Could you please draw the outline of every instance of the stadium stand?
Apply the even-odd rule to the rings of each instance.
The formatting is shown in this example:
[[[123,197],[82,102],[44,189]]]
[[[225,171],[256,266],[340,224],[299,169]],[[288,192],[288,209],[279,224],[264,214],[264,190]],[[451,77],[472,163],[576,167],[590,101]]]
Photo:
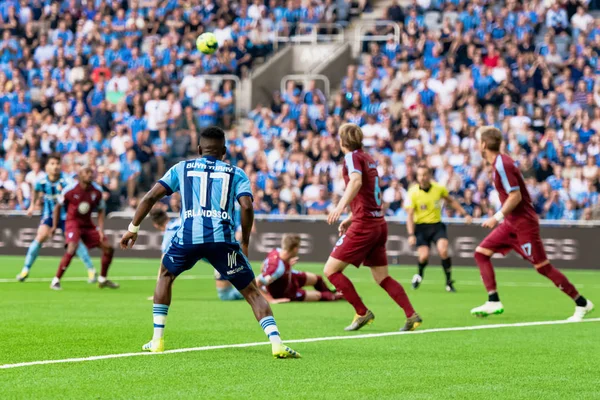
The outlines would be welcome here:
[[[110,194],[109,210],[134,209],[138,198],[171,164],[192,155],[201,128],[217,123],[229,129],[229,160],[246,169],[254,186],[256,213],[324,215],[342,192],[341,167],[342,154],[337,141],[337,127],[346,120],[363,126],[366,145],[379,162],[384,202],[388,215],[404,216],[403,201],[408,186],[414,182],[415,164],[425,161],[435,170],[435,178],[448,186],[474,216],[493,214],[498,205],[497,193],[492,190],[490,169],[482,164],[474,136],[477,125],[494,124],[507,133],[507,150],[520,164],[541,217],[549,219],[592,219],[599,206],[600,128],[600,93],[596,82],[600,64],[600,22],[591,15],[586,2],[524,2],[417,0],[402,6],[393,0],[383,18],[401,26],[400,44],[389,24],[377,26],[366,34],[385,41],[363,41],[359,62],[349,66],[341,86],[328,98],[311,82],[303,86],[292,81],[283,93],[274,93],[272,103],[249,111],[246,125],[235,118],[235,79],[211,82],[202,77],[207,74],[243,77],[277,48],[277,37],[310,33],[315,22],[347,24],[351,16],[371,7],[368,2],[325,1],[215,1],[211,0],[119,1],[3,1],[0,5],[0,128],[2,132],[0,167],[0,208],[21,211],[30,207],[32,185],[41,174],[45,156],[56,150],[64,155],[65,173],[72,173],[79,162],[98,165],[98,180]],[[193,45],[197,36],[208,29],[216,34],[221,48],[214,56],[201,55]]]

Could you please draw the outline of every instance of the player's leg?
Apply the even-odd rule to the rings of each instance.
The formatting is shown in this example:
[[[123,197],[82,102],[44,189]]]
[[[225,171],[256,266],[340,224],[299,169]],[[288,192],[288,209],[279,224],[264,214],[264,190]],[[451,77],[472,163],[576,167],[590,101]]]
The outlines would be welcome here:
[[[505,222],[493,230],[481,243],[476,249],[474,255],[475,260],[480,270],[481,277],[488,294],[488,301],[481,306],[472,309],[471,314],[482,317],[490,315],[503,313],[504,309],[498,294],[494,269],[490,259],[494,253],[506,254],[512,249],[517,241],[516,236],[509,226]]]
[[[327,261],[324,268],[324,274],[334,286],[337,291],[341,293],[344,299],[354,307],[355,315],[352,322],[345,330],[350,331],[358,330],[364,326],[370,324],[374,321],[374,314],[366,307],[350,279],[345,276],[343,272],[349,263],[330,256]],[[335,254],[335,248],[333,254]]]
[[[105,240],[100,241],[98,236],[98,241],[97,243],[100,248],[102,252],[101,261],[101,270],[100,275],[98,278],[98,288],[106,288],[116,289],[120,287],[119,284],[107,279],[107,275],[114,255],[114,250],[113,246],[109,244],[108,240],[104,239]],[[96,239],[92,239],[93,242]]]
[[[424,275],[424,270],[428,264],[429,254],[430,249],[429,248],[429,244],[425,245],[418,245],[417,249],[418,265],[418,273],[413,276],[411,284],[413,289],[417,289],[420,285],[423,279]]]
[[[374,314],[368,309],[361,299],[352,283],[343,273],[346,267],[351,264],[357,267],[361,265],[371,246],[371,239],[368,233],[357,231],[351,226],[347,233],[339,239],[324,267],[324,274],[334,286],[338,292],[342,293],[344,299],[354,307],[355,311],[355,315],[352,323],[344,330],[357,330],[364,326],[373,322],[374,318]]]
[[[160,352],[164,351],[164,331],[169,308],[172,297],[172,285],[177,275],[171,272],[161,263],[159,275],[156,285],[153,300],[153,335],[152,340],[143,346],[142,350],[153,352]]]
[[[401,284],[390,276],[389,277],[388,267],[386,264],[381,266],[372,266],[370,267],[372,275],[377,284],[386,291],[389,296],[402,308],[406,316],[406,321],[404,326],[399,331],[411,331],[422,325],[422,320],[418,314],[415,311],[404,289]],[[365,265],[368,263],[365,260]]]
[[[87,248],[83,242],[79,242],[78,248],[77,249],[76,254],[82,261],[87,270],[88,278],[88,283],[96,283],[98,277]]]
[[[307,298],[311,298],[315,297],[310,293],[317,291],[319,294],[319,298],[316,300],[304,300],[307,301],[331,301],[338,300],[343,298],[342,294],[338,292],[334,292],[328,287],[323,278],[319,275],[313,273],[307,272],[302,272],[304,275],[304,284],[301,285],[301,287],[308,286],[313,286],[315,289],[315,291],[307,291]]]
[[[44,219],[41,223],[38,229],[35,239],[31,243],[29,247],[26,255],[24,264],[21,272],[17,275],[16,280],[23,282],[28,277],[30,269],[37,258],[42,247],[44,242],[50,238],[50,233],[51,229],[52,221],[51,219]]]
[[[61,259],[57,272],[51,283],[50,288],[54,290],[63,290],[60,284],[60,280],[66,271],[75,255],[79,241],[79,233],[72,235],[72,240],[68,241],[67,242],[65,253]]]
[[[255,277],[250,264],[237,243],[212,243],[203,245],[203,249],[204,257],[220,274],[229,278],[229,282],[242,294],[250,306],[256,318],[264,332],[272,344],[272,353],[275,358],[299,358],[300,354],[283,344],[274,318],[272,310],[268,302],[255,284]]]
[[[585,315],[592,311],[594,307],[593,303],[581,295],[575,287],[562,272],[553,266],[548,259],[545,250],[538,228],[531,231],[521,231],[517,233],[519,243],[518,250],[524,258],[529,260],[534,266],[536,271],[550,280],[562,291],[572,299],[574,300],[576,307],[575,313],[568,320],[578,322],[582,321]]]
[[[219,299],[223,301],[231,301],[240,300],[244,299],[243,295],[228,281],[224,279],[216,279],[215,284],[218,296]]]
[[[448,252],[449,242],[447,238],[443,237],[438,239],[436,245],[439,255],[441,259],[441,263],[443,268],[446,280],[446,291],[451,292],[456,292],[454,286],[454,282],[451,275],[452,273],[451,267],[452,267],[451,259]]]

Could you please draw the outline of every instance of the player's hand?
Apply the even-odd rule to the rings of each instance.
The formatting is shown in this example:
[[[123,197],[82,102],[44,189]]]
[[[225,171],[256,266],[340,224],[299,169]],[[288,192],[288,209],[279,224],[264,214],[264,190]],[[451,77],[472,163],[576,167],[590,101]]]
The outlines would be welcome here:
[[[29,207],[31,208],[28,208],[26,215],[29,217],[33,217],[32,216],[34,212],[34,208],[33,207]]]
[[[343,211],[343,209],[341,209],[338,207],[336,207],[333,211],[332,210],[328,216],[328,224],[331,225],[336,223],[339,219]]]
[[[465,219],[465,223],[469,225],[472,223],[472,217],[469,215],[467,215],[463,218]]]
[[[341,222],[338,228],[339,236],[343,236],[349,228],[352,222],[352,220],[350,219],[345,219],[345,220]]]
[[[120,242],[120,245],[121,249],[128,249],[132,248],[136,241],[138,237],[138,234],[127,231],[123,236]]]
[[[270,305],[271,304],[275,304],[286,303],[292,301],[288,298],[282,298],[274,299],[275,298],[269,300]]]
[[[482,227],[486,228],[491,229],[495,228],[497,226],[498,222],[493,216],[482,223]]]
[[[49,234],[49,238],[52,238],[54,235],[57,229],[57,227],[52,226],[50,229]]]
[[[104,230],[98,230],[99,235],[101,243],[102,242],[104,242],[105,236],[104,232],[102,231]]]
[[[416,237],[413,233],[413,235],[409,235],[408,240],[408,242],[409,246],[413,247],[416,246]]]
[[[289,262],[290,266],[293,266],[298,263],[299,259],[299,257],[293,257]]]

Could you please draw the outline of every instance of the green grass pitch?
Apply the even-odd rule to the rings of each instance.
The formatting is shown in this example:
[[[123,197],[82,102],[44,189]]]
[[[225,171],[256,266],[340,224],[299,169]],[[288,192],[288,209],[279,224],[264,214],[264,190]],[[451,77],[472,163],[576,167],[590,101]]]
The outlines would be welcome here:
[[[233,348],[0,369],[0,399],[275,399],[600,399],[600,321],[586,323],[507,327],[500,329],[463,330],[299,343],[290,345],[304,356],[298,360],[274,360],[268,346]],[[146,299],[153,291],[158,261],[116,259],[110,274],[122,287],[114,291],[68,279],[86,277],[81,261],[75,260],[67,273],[62,292],[51,291],[48,286],[58,264],[58,258],[41,257],[32,268],[31,280],[23,284],[11,281],[21,268],[23,257],[2,257],[0,272],[0,365],[136,352],[152,337],[152,302]],[[420,330],[567,319],[574,311],[573,302],[531,269],[497,269],[497,277],[505,314],[477,320],[468,311],[486,300],[485,292],[476,268],[455,268],[457,294],[445,293],[441,267],[430,265],[421,288],[417,292],[409,289],[413,268],[391,268],[391,274],[403,283],[424,323]],[[210,266],[199,264],[176,282],[165,333],[166,350],[267,341],[245,301],[221,302],[217,298]],[[275,317],[284,340],[357,335],[342,331],[354,314],[346,302],[329,303],[283,304],[273,306]],[[368,307],[376,314],[376,321],[358,334],[384,333],[399,330],[405,317],[383,290],[373,283],[367,268],[348,268],[348,273]],[[582,293],[600,305],[600,271],[565,271]],[[298,268],[319,273],[321,265],[300,263]],[[599,311],[590,317],[600,317]]]

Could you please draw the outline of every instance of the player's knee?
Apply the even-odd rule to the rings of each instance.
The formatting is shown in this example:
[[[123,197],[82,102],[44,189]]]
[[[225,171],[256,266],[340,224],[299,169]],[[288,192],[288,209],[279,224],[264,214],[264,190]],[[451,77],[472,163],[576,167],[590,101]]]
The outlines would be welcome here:
[[[479,248],[478,246],[475,251],[473,256],[476,261],[482,260],[480,261],[485,261],[490,259],[492,254],[488,254],[487,249]]]

